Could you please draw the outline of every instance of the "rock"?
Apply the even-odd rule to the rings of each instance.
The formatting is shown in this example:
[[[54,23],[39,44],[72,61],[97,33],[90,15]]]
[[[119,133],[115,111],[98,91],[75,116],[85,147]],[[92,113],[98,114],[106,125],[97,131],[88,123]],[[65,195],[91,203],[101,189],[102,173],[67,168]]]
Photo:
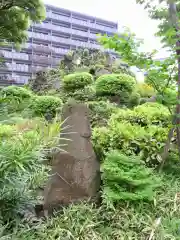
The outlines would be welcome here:
[[[89,110],[86,105],[74,103],[75,104],[69,104],[64,107],[62,116],[63,116],[62,122],[64,121],[62,128],[64,129],[61,133],[61,137],[70,139],[68,141],[61,139],[60,142],[64,151],[58,153],[52,162],[52,174],[50,179],[45,189],[44,204],[44,210],[50,212],[54,208],[76,202],[89,199],[96,197],[100,186],[100,164],[97,160],[95,153],[93,149],[90,137],[91,137],[91,132],[89,118]]]

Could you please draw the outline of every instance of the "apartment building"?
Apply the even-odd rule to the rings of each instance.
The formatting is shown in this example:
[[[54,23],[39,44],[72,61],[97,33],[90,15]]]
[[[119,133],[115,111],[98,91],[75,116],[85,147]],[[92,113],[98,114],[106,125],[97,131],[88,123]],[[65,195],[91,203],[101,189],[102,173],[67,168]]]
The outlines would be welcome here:
[[[0,81],[11,80],[22,84],[27,83],[28,79],[36,72],[45,68],[53,68],[57,65],[64,54],[79,47],[100,49],[102,48],[97,42],[97,33],[112,35],[117,32],[118,27],[117,23],[79,13],[49,5],[46,6],[47,12],[47,16],[43,23],[32,25],[28,31],[29,38],[26,44],[22,47],[21,52],[17,52],[13,47],[4,47],[0,49],[0,54],[5,60],[4,64],[0,68]]]

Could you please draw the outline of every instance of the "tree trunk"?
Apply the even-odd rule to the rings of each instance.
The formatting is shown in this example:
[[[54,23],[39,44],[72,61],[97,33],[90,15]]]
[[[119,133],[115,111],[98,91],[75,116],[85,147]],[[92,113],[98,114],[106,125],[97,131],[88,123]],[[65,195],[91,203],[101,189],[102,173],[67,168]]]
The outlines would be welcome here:
[[[176,36],[175,36],[177,40],[176,43],[176,52],[178,64],[178,71],[177,88],[178,92],[177,97],[177,103],[175,111],[175,117],[173,122],[173,126],[175,124],[176,126],[170,130],[167,141],[165,146],[164,151],[162,155],[162,163],[160,167],[161,170],[164,165],[165,161],[168,155],[168,152],[170,147],[171,139],[172,139],[174,130],[176,129],[177,137],[177,145],[179,153],[179,159],[180,157],[180,31],[178,17],[178,12],[177,12],[175,0],[168,0],[167,2],[169,6],[169,19],[172,25],[176,32]]]

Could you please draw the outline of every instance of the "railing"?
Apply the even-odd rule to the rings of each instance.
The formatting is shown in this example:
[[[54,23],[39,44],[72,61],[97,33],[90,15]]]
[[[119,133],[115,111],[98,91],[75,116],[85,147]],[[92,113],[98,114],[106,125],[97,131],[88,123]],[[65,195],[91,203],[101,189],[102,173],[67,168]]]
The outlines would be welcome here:
[[[97,23],[91,23],[89,19],[86,20],[88,21],[77,19],[76,19],[69,17],[64,16],[56,14],[51,12],[47,12],[47,17],[58,20],[60,20],[70,23],[74,23],[80,25],[85,26],[89,28],[92,28],[101,30],[114,33],[117,32],[117,29],[113,27],[104,26],[100,25]]]

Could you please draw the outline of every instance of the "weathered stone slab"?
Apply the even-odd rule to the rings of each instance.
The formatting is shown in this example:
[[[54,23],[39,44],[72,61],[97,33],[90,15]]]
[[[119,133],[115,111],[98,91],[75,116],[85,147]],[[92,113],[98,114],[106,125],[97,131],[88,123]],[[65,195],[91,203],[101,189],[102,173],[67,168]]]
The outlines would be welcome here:
[[[100,183],[100,164],[96,158],[92,145],[90,137],[91,137],[91,132],[89,118],[89,109],[83,104],[79,104],[75,103],[66,105],[63,110],[63,120],[64,122],[62,126],[61,138],[68,138],[69,140],[65,140],[61,139],[60,144],[64,145],[62,147],[64,151],[57,154],[57,155],[52,163],[52,175],[47,186],[45,190],[45,196],[44,209],[50,210],[55,207],[62,205],[66,205],[70,203],[95,197],[99,189]]]

